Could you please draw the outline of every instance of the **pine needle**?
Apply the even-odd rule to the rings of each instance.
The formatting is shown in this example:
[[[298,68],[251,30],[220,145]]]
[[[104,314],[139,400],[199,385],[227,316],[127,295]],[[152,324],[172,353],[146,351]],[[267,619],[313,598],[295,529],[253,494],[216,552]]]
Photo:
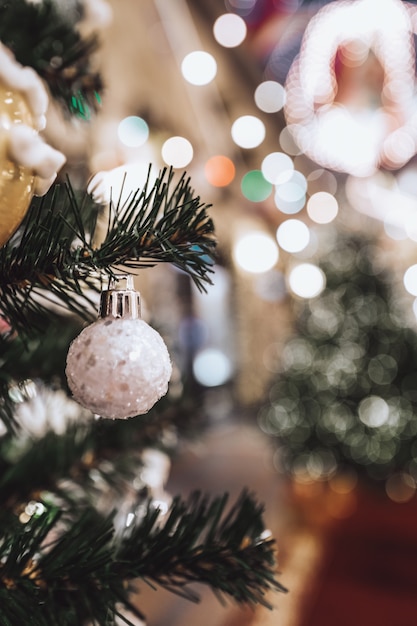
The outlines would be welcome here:
[[[13,329],[26,335],[45,326],[43,321],[53,316],[47,302],[48,298],[80,318],[91,321],[96,313],[94,300],[87,293],[100,292],[101,282],[97,277],[111,276],[122,271],[130,272],[154,266],[158,263],[169,263],[188,274],[201,291],[210,280],[215,246],[213,223],[207,212],[208,207],[195,195],[185,174],[175,183],[173,170],[163,169],[152,187],[149,182],[149,177],[142,189],[138,189],[125,204],[110,202],[107,230],[99,247],[95,243],[97,217],[104,208],[95,202],[87,192],[76,194],[69,182],[54,186],[46,196],[34,199],[22,228],[0,251],[0,291],[1,313]]]

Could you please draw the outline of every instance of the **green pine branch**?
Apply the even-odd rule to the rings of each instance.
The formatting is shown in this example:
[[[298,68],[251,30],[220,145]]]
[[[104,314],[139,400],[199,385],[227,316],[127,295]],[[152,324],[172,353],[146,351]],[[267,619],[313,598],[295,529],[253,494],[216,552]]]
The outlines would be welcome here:
[[[0,334],[0,418],[4,424],[10,431],[14,431],[16,425],[14,417],[15,405],[13,398],[16,389],[23,385],[22,400],[28,400],[24,393],[25,381],[41,380],[53,388],[61,387],[66,388],[65,366],[68,347],[70,343],[80,331],[82,325],[80,320],[66,318],[65,323],[44,325],[44,332],[28,337],[7,333]]]
[[[7,436],[0,437],[0,501],[5,509],[8,503],[30,499],[32,492],[57,491],[57,486],[68,479],[80,486],[80,490],[59,493],[61,499],[72,504],[81,502],[90,504],[97,499],[96,477],[100,476],[101,485],[105,484],[107,490],[113,488],[119,493],[121,480],[130,480],[137,475],[139,452],[148,447],[156,447],[172,454],[173,442],[164,442],[164,432],[169,428],[191,437],[189,421],[200,431],[206,426],[198,409],[187,406],[186,399],[175,401],[168,399],[152,408],[146,416],[141,416],[140,420],[95,420],[80,407],[79,418],[70,420],[64,415],[57,416],[67,422],[65,433],[59,434],[50,429],[57,417],[53,412],[55,407],[45,407],[43,436],[26,435],[14,413],[20,400],[30,401],[25,384],[10,386],[5,391],[8,397],[12,423]]]
[[[61,435],[49,431],[39,440],[31,440],[29,447],[19,455],[18,450],[14,449],[15,440],[7,438],[1,442],[1,455],[0,501],[5,508],[8,503],[30,499],[32,493],[50,490],[56,492],[58,483],[63,479],[69,477],[75,477],[81,473],[83,468],[83,458],[95,448],[91,438],[93,430],[82,424],[68,424],[65,434]],[[8,462],[7,448],[15,452],[12,462]],[[65,493],[60,494],[65,499]],[[31,476],[28,482],[27,476]],[[67,494],[70,499],[71,494]]]
[[[32,518],[28,523],[4,533],[0,547],[0,623],[11,626],[28,623],[38,626],[50,626],[57,624],[64,626],[77,626],[89,618],[95,624],[106,626],[115,622],[110,618],[114,613],[116,600],[126,595],[122,580],[117,581],[107,570],[113,559],[112,552],[113,527],[110,518],[103,520],[92,510],[88,510],[72,523],[63,519],[60,510],[54,507],[48,507],[45,513]]]
[[[149,502],[148,508],[141,495],[131,512],[137,514],[136,504],[141,501],[141,514],[129,528],[116,528],[114,515],[97,509],[97,472],[101,473],[101,489],[119,494],[120,488],[114,481],[114,473],[129,480],[129,458],[134,450],[137,456],[137,441],[131,440],[131,452],[124,450],[124,467],[110,468],[117,455],[106,432],[103,441],[100,436],[100,422],[69,426],[64,436],[48,432],[41,440],[29,442],[25,451],[14,450],[13,438],[2,440],[0,477],[0,623],[15,625],[25,623],[42,626],[54,623],[77,625],[88,619],[109,626],[120,604],[129,607],[130,582],[139,579],[179,594],[190,600],[199,600],[190,585],[195,582],[206,583],[221,597],[227,596],[242,604],[269,606],[267,595],[269,591],[285,589],[275,579],[274,543],[264,531],[263,508],[246,491],[227,511],[228,496],[211,499],[196,492],[186,501],[176,497],[166,518]],[[33,516],[26,524],[17,517],[31,499],[40,502],[45,512]]]
[[[97,281],[97,277],[111,276],[122,271],[130,272],[150,267],[162,262],[171,264],[189,275],[200,289],[210,282],[215,246],[213,223],[207,212],[209,205],[205,205],[190,187],[190,181],[184,174],[175,183],[173,170],[163,169],[153,187],[148,181],[123,203],[110,202],[106,232],[101,237],[101,243],[97,244],[97,217],[103,207],[95,203],[88,193],[76,194],[69,183],[54,186],[46,196],[34,199],[23,227],[0,251],[0,292],[1,314],[14,329],[26,335],[31,331],[44,327],[44,321],[52,316],[47,300],[91,322],[96,306],[88,291],[97,293],[101,288],[101,280]]]
[[[82,39],[76,27],[80,17],[79,13],[71,20],[67,14],[61,14],[57,5],[53,0],[43,0],[39,2],[29,2],[25,0],[0,0],[0,41],[13,52],[18,62],[25,66],[32,67],[46,83],[52,96],[60,105],[64,113],[88,119],[98,108],[103,87],[101,75],[92,68],[91,57],[98,47],[98,41],[96,36],[86,40]]]
[[[187,587],[190,583],[198,581],[208,584],[213,590],[231,597],[238,603],[252,605],[259,603],[270,608],[266,595],[271,590],[286,591],[275,578],[275,560],[273,540],[263,538],[262,509],[248,493],[244,492],[227,513],[227,496],[209,499],[196,492],[186,501],[176,498],[166,519],[150,504],[145,515],[121,537],[114,533],[112,515],[103,518],[90,508],[78,515],[64,515],[50,504],[40,515],[34,515],[28,523],[19,525],[12,521],[8,529],[3,518],[0,530],[0,623],[11,626],[29,623],[38,626],[47,626],[58,623],[63,626],[74,626],[89,620],[101,626],[113,625],[121,607],[132,608],[129,597],[133,589],[129,583],[138,578],[181,594],[190,600],[198,601],[198,596]],[[138,617],[143,617],[138,609],[132,609]]]
[[[251,495],[245,491],[225,516],[228,494],[211,500],[197,491],[185,502],[179,497],[175,498],[166,522],[161,526],[159,512],[149,509],[144,519],[124,538],[118,557],[128,577],[138,577],[194,600],[199,598],[187,586],[194,582],[203,582],[219,593],[228,595],[240,603],[261,604],[271,609],[266,594],[271,589],[285,591],[284,587],[275,580],[275,562],[273,549],[274,541],[263,537],[264,528],[262,519],[263,507],[256,503]]]

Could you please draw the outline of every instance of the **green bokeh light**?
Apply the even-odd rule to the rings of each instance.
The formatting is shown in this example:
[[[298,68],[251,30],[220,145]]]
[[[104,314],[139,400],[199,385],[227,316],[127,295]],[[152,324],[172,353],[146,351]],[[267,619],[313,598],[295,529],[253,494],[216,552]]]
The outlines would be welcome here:
[[[260,202],[266,200],[272,191],[272,184],[266,180],[260,170],[253,170],[247,173],[246,173],[241,182],[241,189],[244,196],[249,200],[253,202]]]

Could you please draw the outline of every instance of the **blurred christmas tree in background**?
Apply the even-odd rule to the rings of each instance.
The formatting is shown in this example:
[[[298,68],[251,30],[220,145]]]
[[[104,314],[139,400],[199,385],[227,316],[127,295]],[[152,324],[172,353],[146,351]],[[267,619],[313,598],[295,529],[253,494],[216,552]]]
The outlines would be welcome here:
[[[301,480],[327,480],[339,474],[355,475],[383,486],[400,482],[413,493],[416,478],[417,426],[415,418],[417,407],[417,335],[405,318],[402,293],[395,285],[396,275],[384,266],[384,252],[377,239],[361,234],[330,230],[327,241],[316,263],[324,275],[324,289],[315,297],[306,300],[294,299],[295,327],[291,338],[284,345],[277,375],[270,392],[270,403],[261,410],[259,420],[263,430],[278,439],[277,464],[280,469]]]

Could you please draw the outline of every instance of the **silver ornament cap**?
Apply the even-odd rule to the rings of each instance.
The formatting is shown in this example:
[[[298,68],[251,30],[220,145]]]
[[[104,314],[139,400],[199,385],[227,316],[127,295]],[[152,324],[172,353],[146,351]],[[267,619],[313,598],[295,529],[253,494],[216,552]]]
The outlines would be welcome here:
[[[104,318],[110,316],[117,318],[141,319],[141,304],[140,293],[134,289],[133,279],[132,275],[115,275],[110,278],[108,290],[102,291],[100,300],[99,317]],[[123,290],[118,286],[120,281],[126,281],[126,286]]]

